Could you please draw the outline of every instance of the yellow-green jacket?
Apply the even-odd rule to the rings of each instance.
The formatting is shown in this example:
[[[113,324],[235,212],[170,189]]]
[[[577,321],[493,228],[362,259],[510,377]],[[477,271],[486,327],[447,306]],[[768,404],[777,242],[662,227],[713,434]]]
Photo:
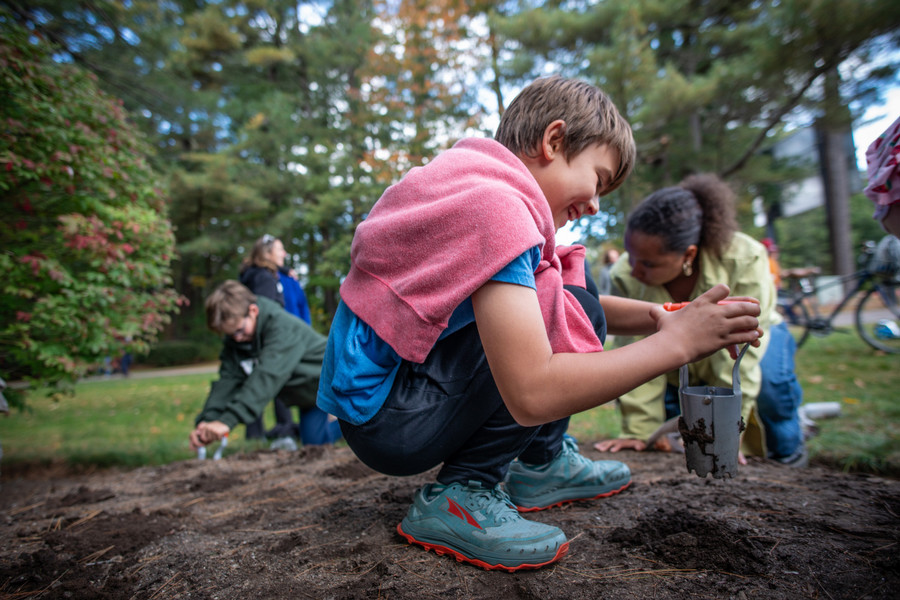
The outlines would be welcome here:
[[[760,300],[760,324],[765,333],[782,319],[776,309],[776,291],[770,271],[767,253],[764,247],[749,236],[738,232],[720,259],[701,248],[699,278],[690,299],[694,299],[717,284],[724,283],[729,286],[732,296],[751,296]],[[622,417],[622,437],[646,440],[665,420],[664,396],[667,383],[678,387],[678,371],[673,371],[649,382],[620,397]],[[664,287],[645,285],[631,277],[627,252],[616,262],[611,271],[613,294],[656,303],[673,302],[672,298]],[[761,383],[760,361],[768,345],[768,337],[764,335],[759,348],[750,347],[740,363],[740,376],[743,401],[742,411],[745,423],[751,423],[750,416],[755,406]],[[689,365],[690,385],[708,385],[732,388],[732,372],[734,363],[726,349]],[[753,454],[764,452],[762,439],[746,440]],[[619,346],[631,343],[636,337],[615,336],[614,345]]]

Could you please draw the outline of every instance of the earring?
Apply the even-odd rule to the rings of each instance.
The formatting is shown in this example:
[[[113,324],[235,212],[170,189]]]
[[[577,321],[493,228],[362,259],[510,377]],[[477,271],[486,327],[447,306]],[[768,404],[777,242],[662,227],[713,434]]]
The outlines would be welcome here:
[[[689,277],[691,276],[693,272],[692,263],[690,262],[684,262],[682,265],[682,271],[685,277]]]

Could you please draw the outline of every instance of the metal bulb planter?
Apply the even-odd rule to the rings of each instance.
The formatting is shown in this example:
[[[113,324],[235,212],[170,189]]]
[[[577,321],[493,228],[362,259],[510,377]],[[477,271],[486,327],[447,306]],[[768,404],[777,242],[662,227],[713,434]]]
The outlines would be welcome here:
[[[740,351],[733,368],[731,389],[713,386],[688,386],[688,366],[683,364],[679,373],[679,397],[681,405],[681,416],[678,420],[678,429],[683,441],[688,472],[694,471],[698,477],[705,477],[710,473],[714,478],[735,477],[738,471],[738,457],[741,435],[745,428],[741,412],[742,398],[739,369],[740,362],[750,345],[746,344]]]

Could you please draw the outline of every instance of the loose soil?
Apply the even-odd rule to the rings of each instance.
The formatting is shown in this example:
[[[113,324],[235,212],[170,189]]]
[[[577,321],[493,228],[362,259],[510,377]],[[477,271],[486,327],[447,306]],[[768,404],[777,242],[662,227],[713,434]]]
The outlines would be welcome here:
[[[570,538],[570,552],[561,562],[536,571],[486,571],[406,544],[394,529],[406,512],[414,490],[435,473],[403,479],[380,475],[361,464],[347,447],[310,447],[294,453],[267,451],[227,456],[221,461],[191,461],[124,472],[3,474],[0,493],[0,598],[118,598],[424,599],[428,598],[521,599],[607,599],[756,598],[895,599],[900,588],[900,481],[817,468],[792,470],[759,460],[741,467],[736,479],[702,479],[687,471],[682,454],[622,453],[634,472],[634,485],[617,496],[529,514],[528,518],[560,526]],[[581,450],[595,459],[601,456],[586,446]]]

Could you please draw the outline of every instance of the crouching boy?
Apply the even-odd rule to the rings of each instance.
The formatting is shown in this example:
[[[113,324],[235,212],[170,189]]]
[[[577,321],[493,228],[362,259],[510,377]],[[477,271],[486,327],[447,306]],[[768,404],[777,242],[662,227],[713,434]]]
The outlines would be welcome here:
[[[299,406],[301,413],[301,422],[306,421],[306,427],[316,427],[303,439],[315,439],[322,443],[331,443],[340,437],[339,425],[315,405],[317,387],[327,340],[302,320],[290,314],[278,304],[264,297],[258,297],[237,281],[227,280],[209,295],[205,307],[209,329],[225,336],[218,379],[212,384],[210,393],[189,437],[192,449],[196,449],[222,439],[239,423],[253,423],[273,398],[278,397],[288,406]]]
[[[604,403],[654,377],[725,346],[757,339],[757,306],[751,303],[716,304],[729,293],[725,286],[716,287],[684,310],[667,314],[660,306],[620,298],[611,303],[605,316],[597,298],[585,291],[583,247],[555,247],[555,232],[569,221],[598,212],[600,196],[619,188],[633,167],[636,152],[631,130],[605,94],[588,83],[555,77],[537,80],[521,92],[502,117],[495,139],[465,139],[388,188],[356,231],[351,250],[351,268],[341,288],[342,299],[331,328],[318,396],[319,408],[338,416],[349,447],[369,466],[389,475],[412,475],[441,465],[435,482],[420,488],[398,530],[407,541],[488,569],[518,570],[557,562],[569,549],[561,529],[522,518],[518,511],[536,511],[568,502],[614,495],[629,486],[632,474],[622,462],[588,460],[566,433],[569,416]],[[610,333],[642,331],[652,335],[628,347],[601,352],[608,322]]]

